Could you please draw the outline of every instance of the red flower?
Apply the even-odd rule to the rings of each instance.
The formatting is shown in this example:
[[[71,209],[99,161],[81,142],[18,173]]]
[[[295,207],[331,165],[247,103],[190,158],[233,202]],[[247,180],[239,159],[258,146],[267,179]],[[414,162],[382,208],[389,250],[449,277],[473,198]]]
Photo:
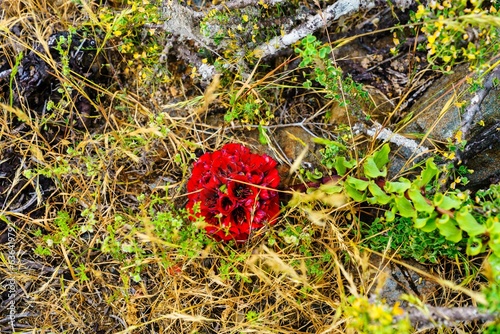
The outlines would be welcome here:
[[[193,219],[203,216],[207,224],[205,228],[208,234],[212,235],[216,240],[235,240],[240,243],[247,240],[252,231],[260,228],[267,224],[274,224],[279,213],[279,198],[278,193],[275,189],[281,181],[276,167],[277,163],[270,156],[254,154],[245,146],[238,144],[227,144],[221,150],[205,154],[194,164],[191,179],[187,182],[188,198],[187,210],[194,215]],[[200,210],[195,213],[193,208],[198,202]]]

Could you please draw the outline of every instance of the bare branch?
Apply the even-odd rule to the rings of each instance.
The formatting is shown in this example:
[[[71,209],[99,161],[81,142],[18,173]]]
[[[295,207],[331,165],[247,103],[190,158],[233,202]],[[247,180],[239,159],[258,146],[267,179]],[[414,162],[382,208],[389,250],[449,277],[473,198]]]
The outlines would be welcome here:
[[[412,308],[403,315],[394,318],[395,323],[405,317],[408,317],[413,326],[420,330],[423,329],[429,329],[441,326],[452,327],[458,326],[460,323],[474,321],[493,321],[499,316],[497,315],[481,311],[476,307],[455,307],[451,308],[439,307],[434,307],[426,305],[424,309]]]
[[[490,74],[487,78],[482,89],[478,90],[471,100],[470,104],[467,108],[463,115],[461,130],[464,137],[464,139],[471,128],[476,115],[480,113],[481,104],[490,91],[495,87],[495,83],[499,82],[500,76],[500,66],[497,66]]]
[[[406,149],[410,151],[410,155],[418,156],[429,152],[429,148],[423,146],[418,142],[395,133],[388,129],[382,127],[382,125],[374,121],[374,125],[370,128],[367,128],[364,124],[360,123],[356,124],[352,129],[356,132],[361,132],[373,138],[381,140],[388,141]]]
[[[372,0],[340,0],[329,6],[318,14],[308,18],[307,22],[300,25],[284,36],[276,36],[268,42],[258,46],[255,50],[256,55],[264,57],[274,54],[280,50],[286,48],[309,34],[311,34],[320,28],[326,25],[327,26],[336,20],[343,16],[355,13],[363,9],[370,9],[375,7],[376,3]]]

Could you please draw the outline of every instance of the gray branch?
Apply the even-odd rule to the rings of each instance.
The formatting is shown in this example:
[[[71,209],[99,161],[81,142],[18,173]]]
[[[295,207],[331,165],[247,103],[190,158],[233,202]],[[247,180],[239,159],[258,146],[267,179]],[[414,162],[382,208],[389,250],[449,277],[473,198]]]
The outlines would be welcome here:
[[[351,15],[363,9],[367,9],[368,10],[375,7],[376,3],[372,0],[340,0],[335,3],[322,10],[317,14],[308,18],[307,22],[300,25],[284,36],[276,36],[268,42],[256,47],[255,54],[264,57],[272,55],[281,50],[288,47],[308,35],[313,33],[320,28],[329,25],[334,21],[345,15]]]
[[[429,329],[441,326],[454,327],[464,322],[477,321],[484,321],[482,322],[492,321],[498,318],[498,315],[493,314],[481,311],[476,307],[455,307],[451,308],[427,306],[423,309],[412,308],[403,315],[395,317],[394,322],[400,321],[402,318],[408,317],[412,325],[418,329]]]
[[[360,132],[365,134],[373,138],[381,140],[390,142],[407,150],[403,151],[405,158],[409,158],[412,156],[420,156],[431,151],[427,148],[416,141],[395,133],[389,129],[385,128],[380,124],[375,121],[373,126],[368,128],[365,124],[357,123],[353,128],[354,132]]]
[[[481,104],[485,98],[494,87],[499,84],[500,78],[500,66],[497,66],[488,76],[485,81],[483,88],[476,92],[476,93],[472,98],[469,105],[464,113],[462,117],[462,121],[461,130],[465,139],[466,136],[473,124],[475,119],[477,119],[476,115],[480,113]]]

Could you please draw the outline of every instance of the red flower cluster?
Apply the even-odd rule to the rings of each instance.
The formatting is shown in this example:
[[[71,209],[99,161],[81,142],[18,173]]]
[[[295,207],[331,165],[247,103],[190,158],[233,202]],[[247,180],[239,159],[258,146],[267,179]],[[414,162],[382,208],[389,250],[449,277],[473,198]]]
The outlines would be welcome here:
[[[239,242],[245,241],[253,230],[260,228],[266,223],[274,224],[279,212],[279,198],[276,190],[271,190],[278,186],[280,179],[276,167],[277,163],[270,157],[266,155],[252,154],[249,149],[239,144],[227,144],[221,150],[204,154],[194,165],[191,177],[187,184],[188,200],[187,208],[192,214],[195,203],[200,202],[200,210],[196,213],[197,217],[203,216],[207,224],[205,228],[208,234],[212,235],[216,240],[235,240]]]

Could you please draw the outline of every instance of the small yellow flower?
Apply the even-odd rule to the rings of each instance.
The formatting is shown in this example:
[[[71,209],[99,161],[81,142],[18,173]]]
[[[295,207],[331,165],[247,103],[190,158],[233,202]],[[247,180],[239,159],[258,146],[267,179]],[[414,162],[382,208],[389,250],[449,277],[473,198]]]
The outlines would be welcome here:
[[[420,20],[424,15],[426,11],[425,12],[425,7],[423,5],[419,5],[418,8],[417,12],[415,14],[416,19]]]
[[[404,314],[404,310],[400,307],[400,303],[398,302],[396,302],[393,307],[392,314],[395,316],[403,315]]]
[[[244,22],[248,22],[249,20],[249,19],[248,15],[244,14],[243,16],[242,14],[242,19]]]
[[[114,36],[117,37],[121,36],[122,34],[123,33],[119,30],[115,30],[113,33]]]
[[[443,28],[444,24],[444,16],[442,15],[440,15],[437,22],[436,21],[435,26],[439,29],[437,30],[441,30]]]

